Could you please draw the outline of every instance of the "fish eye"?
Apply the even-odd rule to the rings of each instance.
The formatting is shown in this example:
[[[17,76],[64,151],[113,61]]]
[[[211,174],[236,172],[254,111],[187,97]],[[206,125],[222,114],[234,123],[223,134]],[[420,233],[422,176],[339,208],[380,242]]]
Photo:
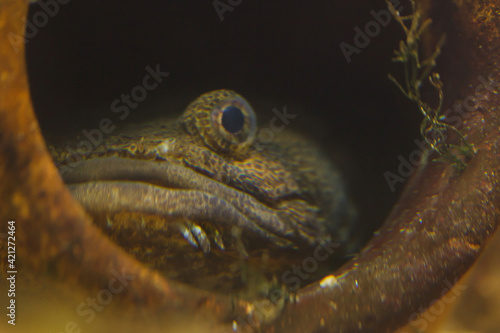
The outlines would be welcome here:
[[[230,133],[234,134],[242,130],[245,122],[244,116],[240,108],[231,105],[222,110],[222,118],[221,120],[223,128]]]
[[[227,90],[216,90],[202,95],[189,105],[184,115],[184,123],[187,129],[191,134],[200,136],[208,147],[215,151],[225,153],[244,153],[252,144],[255,138],[256,130],[256,116],[251,106],[244,98],[233,91]]]

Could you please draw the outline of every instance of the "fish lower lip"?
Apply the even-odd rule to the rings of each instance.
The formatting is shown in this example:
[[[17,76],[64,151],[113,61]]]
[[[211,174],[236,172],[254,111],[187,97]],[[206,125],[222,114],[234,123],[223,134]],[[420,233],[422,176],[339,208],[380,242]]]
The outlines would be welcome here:
[[[193,221],[207,221],[229,235],[236,227],[247,235],[253,235],[261,239],[267,239],[282,246],[289,242],[276,236],[261,228],[226,201],[216,196],[202,191],[187,189],[171,189],[142,182],[124,181],[92,181],[78,184],[71,184],[67,186],[77,201],[92,215],[113,215],[125,212],[131,212],[149,216],[155,216],[167,221],[172,221],[184,218]]]
[[[63,173],[63,178],[74,196],[88,212],[98,214],[111,214],[125,211],[156,216],[169,220],[181,217],[194,221],[207,221],[227,234],[231,228],[237,227],[246,235],[253,236],[257,239],[266,239],[280,246],[287,247],[291,244],[304,244],[304,238],[296,234],[291,227],[281,221],[276,211],[262,203],[248,194],[220,183],[189,168],[163,161],[140,160],[116,157],[105,157],[84,160],[71,172]]]

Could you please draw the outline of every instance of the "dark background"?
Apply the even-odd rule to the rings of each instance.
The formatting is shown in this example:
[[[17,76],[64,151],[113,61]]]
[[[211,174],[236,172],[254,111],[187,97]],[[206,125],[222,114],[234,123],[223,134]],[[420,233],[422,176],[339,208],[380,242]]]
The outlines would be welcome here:
[[[213,1],[114,1],[74,0],[59,6],[59,12],[48,20],[27,43],[27,58],[32,98],[43,131],[49,143],[66,138],[73,139],[84,129],[98,128],[99,120],[108,117],[116,124],[123,122],[135,122],[161,115],[179,116],[187,104],[202,93],[220,88],[232,89],[243,95],[254,107],[261,126],[266,126],[273,115],[271,109],[287,106],[289,113],[298,114],[289,127],[304,133],[319,142],[344,171],[346,184],[360,212],[362,222],[370,234],[384,219],[397,198],[398,192],[392,194],[383,175],[387,171],[397,173],[399,155],[406,157],[418,147],[412,141],[421,137],[418,130],[421,118],[416,107],[405,98],[387,78],[388,73],[402,74],[401,67],[390,62],[393,51],[404,36],[394,19],[360,53],[352,55],[352,62],[348,64],[339,46],[342,41],[353,45],[356,25],[364,30],[365,24],[374,20],[369,11],[386,9],[385,1],[266,1],[244,0],[230,12],[225,12],[222,23],[213,5]],[[171,74],[122,122],[110,109],[111,102],[141,83],[148,65],[153,68],[157,65]],[[35,14],[43,9],[38,5],[31,5],[29,22],[33,22]],[[409,2],[401,1],[406,10],[410,8]]]

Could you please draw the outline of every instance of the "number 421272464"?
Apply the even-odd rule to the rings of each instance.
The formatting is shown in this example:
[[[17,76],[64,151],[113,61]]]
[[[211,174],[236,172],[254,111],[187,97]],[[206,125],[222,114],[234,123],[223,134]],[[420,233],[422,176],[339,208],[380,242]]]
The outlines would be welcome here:
[[[9,270],[14,270],[15,268],[15,221],[9,221],[8,224],[8,230],[9,228],[8,235],[8,256]]]

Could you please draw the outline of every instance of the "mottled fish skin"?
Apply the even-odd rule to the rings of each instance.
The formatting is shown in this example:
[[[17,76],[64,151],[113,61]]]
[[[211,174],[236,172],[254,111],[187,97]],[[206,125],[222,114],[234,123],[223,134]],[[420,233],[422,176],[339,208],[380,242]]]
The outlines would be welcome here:
[[[274,254],[282,250],[289,257],[299,258],[311,253],[315,246],[328,243],[349,244],[354,226],[355,212],[345,193],[341,174],[323,155],[315,145],[298,134],[288,131],[276,133],[272,142],[263,144],[258,140],[255,114],[247,101],[233,91],[219,90],[204,94],[190,104],[178,119],[160,119],[128,127],[107,137],[104,143],[82,157],[83,161],[70,171],[60,172],[77,200],[94,216],[94,220],[116,241],[142,261],[157,269],[168,270],[167,276],[189,281],[193,279],[186,276],[193,268],[182,270],[172,268],[168,263],[177,254],[199,263],[216,255],[219,264],[218,273],[230,269],[221,263],[224,256],[232,255],[234,260],[250,261],[257,256],[259,260],[271,250],[271,258],[282,258]],[[222,117],[229,107],[236,107],[237,120],[242,120],[241,129],[233,133],[225,129]],[[52,156],[60,166],[68,162],[70,153],[62,145],[51,147]],[[273,268],[271,274],[278,274],[291,264],[287,263]],[[205,267],[203,272],[204,276],[217,275]],[[137,239],[133,245],[127,237]],[[219,289],[211,284],[207,289]],[[243,279],[238,272],[236,280]],[[195,246],[202,250],[193,252]]]

